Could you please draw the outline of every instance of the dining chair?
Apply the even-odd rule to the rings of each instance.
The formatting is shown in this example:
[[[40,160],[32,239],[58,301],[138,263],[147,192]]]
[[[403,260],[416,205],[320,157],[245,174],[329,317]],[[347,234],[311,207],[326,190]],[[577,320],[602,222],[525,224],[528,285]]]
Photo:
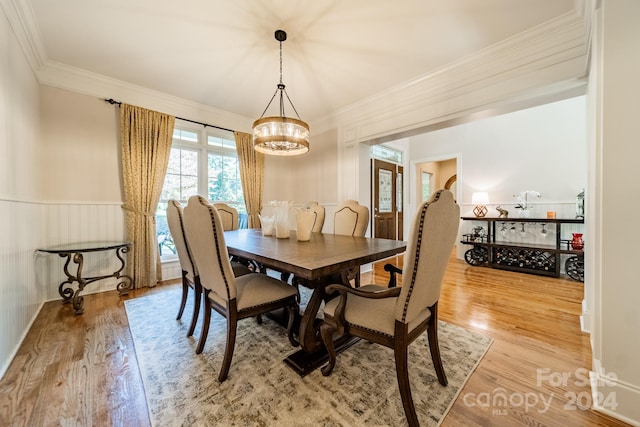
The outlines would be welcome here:
[[[239,228],[239,214],[237,209],[231,206],[226,203],[220,202],[216,202],[212,204],[218,211],[222,220],[224,231],[235,230]]]
[[[217,209],[222,221],[224,231],[235,230],[239,228],[239,213],[237,209],[223,202],[216,202],[212,204]],[[257,265],[248,260],[232,256],[231,259],[234,272],[243,272],[245,268],[247,270],[243,274],[257,270]]]
[[[192,196],[184,210],[184,220],[186,235],[195,265],[198,270],[203,293],[204,307],[204,322],[196,351],[197,355],[202,352],[208,335],[212,309],[227,319],[227,329],[225,350],[221,369],[218,378],[219,383],[227,378],[233,355],[235,345],[238,321],[245,318],[256,316],[284,307],[288,315],[287,334],[292,345],[298,345],[293,336],[293,328],[294,314],[298,312],[297,293],[296,289],[281,281],[260,273],[250,273],[236,278],[233,273],[225,240],[221,217],[216,208],[201,196]]]
[[[312,210],[316,215],[314,223],[312,228],[312,232],[317,233],[321,233],[323,228],[325,217],[325,208],[316,201],[310,201],[305,204],[304,208]]]
[[[175,200],[169,200],[167,207],[167,220],[169,231],[173,239],[181,269],[182,291],[182,295],[181,302],[176,320],[181,319],[184,311],[188,295],[189,288],[194,289],[194,303],[191,323],[186,336],[192,336],[196,325],[199,314],[200,305],[202,290],[200,283],[198,274],[185,238],[184,230],[183,209],[180,203]]]
[[[460,209],[449,190],[440,190],[420,206],[412,224],[402,269],[390,268],[392,278],[397,271],[403,274],[403,283],[401,287],[387,287],[376,285],[367,285],[357,289],[341,285],[331,284],[326,289],[327,293],[339,292],[339,296],[326,303],[324,310],[324,319],[320,329],[323,342],[329,354],[329,361],[321,370],[324,376],[330,375],[336,364],[336,355],[334,344],[334,335],[350,335],[391,348],[394,352],[398,385],[406,417],[411,427],[419,425],[410,389],[408,365],[408,346],[426,331],[431,355],[438,380],[444,387],[448,383],[440,355],[437,332],[438,312],[438,303],[442,281],[458,230]]]
[[[185,308],[188,296],[188,292],[190,288],[194,290],[194,305],[191,323],[186,336],[192,336],[196,325],[199,314],[202,290],[197,270],[194,263],[185,235],[182,204],[175,200],[169,200],[167,207],[167,220],[169,231],[173,239],[181,269],[182,293],[181,302],[176,320],[181,319]],[[238,264],[232,267],[235,276],[240,276],[252,272],[245,266]]]
[[[337,209],[334,215],[334,234],[361,237],[365,235],[368,226],[369,218],[369,211],[368,207],[361,205],[355,200],[347,200]],[[356,288],[360,287],[360,267],[354,267],[346,270],[341,273],[343,283],[350,283],[352,279]]]

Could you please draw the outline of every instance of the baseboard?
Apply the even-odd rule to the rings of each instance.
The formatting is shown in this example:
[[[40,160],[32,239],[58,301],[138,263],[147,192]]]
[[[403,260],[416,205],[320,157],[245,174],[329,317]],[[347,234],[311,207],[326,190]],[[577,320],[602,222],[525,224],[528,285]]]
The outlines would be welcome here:
[[[580,317],[580,324],[582,332],[589,334],[591,334],[591,330],[590,329],[592,320],[591,313],[587,308],[586,299],[583,299],[582,304],[582,313]]]
[[[640,427],[640,407],[637,402],[640,402],[640,386],[628,383],[621,380],[616,377],[615,373],[605,373],[598,359],[594,359],[594,366],[598,372],[591,372],[591,386],[592,390],[591,401],[593,409],[634,426]]]
[[[26,328],[24,329],[23,333],[14,349],[13,350],[7,360],[0,369],[0,380],[3,379],[6,372],[10,366],[27,335],[31,329],[33,325],[44,305],[47,301],[41,301],[39,308],[35,312]]]

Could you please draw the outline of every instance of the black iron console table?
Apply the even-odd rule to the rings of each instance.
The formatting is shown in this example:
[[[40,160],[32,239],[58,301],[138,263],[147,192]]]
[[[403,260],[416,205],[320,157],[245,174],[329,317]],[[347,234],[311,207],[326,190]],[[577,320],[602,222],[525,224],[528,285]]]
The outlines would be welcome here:
[[[120,295],[126,295],[130,289],[133,289],[133,280],[129,275],[121,274],[125,268],[126,262],[124,256],[130,249],[133,243],[129,242],[100,241],[88,242],[68,244],[47,248],[38,249],[38,251],[54,254],[58,254],[62,258],[67,257],[66,261],[64,265],[64,272],[67,277],[59,286],[58,290],[60,295],[63,299],[63,303],[72,303],[76,315],[84,312],[83,303],[83,297],[79,294],[87,285],[96,281],[108,278],[114,277],[118,279],[122,279],[117,285],[117,289]],[[83,271],[84,255],[82,254],[93,252],[105,252],[114,250],[116,256],[120,262],[120,266],[118,270],[110,274],[106,275],[87,277],[82,276]],[[75,275],[69,272],[69,265],[73,261],[77,266]],[[78,286],[75,292],[72,285],[76,281]]]

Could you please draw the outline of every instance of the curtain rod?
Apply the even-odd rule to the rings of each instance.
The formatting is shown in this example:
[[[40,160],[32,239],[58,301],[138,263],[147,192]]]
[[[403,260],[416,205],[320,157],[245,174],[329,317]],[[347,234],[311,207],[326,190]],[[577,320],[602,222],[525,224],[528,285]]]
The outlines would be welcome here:
[[[201,122],[179,117],[174,117],[177,119],[185,121],[204,126],[205,127],[210,127],[231,132],[234,132],[234,130]],[[114,104],[119,106],[123,103],[121,102],[120,102],[110,98],[111,99],[104,99],[102,100],[110,104],[114,105]]]

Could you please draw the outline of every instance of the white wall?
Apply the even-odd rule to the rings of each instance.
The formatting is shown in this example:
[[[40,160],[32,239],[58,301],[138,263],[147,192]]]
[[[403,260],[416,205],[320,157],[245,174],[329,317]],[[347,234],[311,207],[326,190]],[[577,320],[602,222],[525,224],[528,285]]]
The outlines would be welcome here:
[[[595,253],[587,253],[588,259],[595,259],[594,268],[589,270],[593,277],[593,291],[590,304],[594,312],[592,341],[593,347],[594,392],[607,398],[595,403],[596,408],[640,426],[640,365],[637,358],[640,353],[640,311],[638,307],[640,296],[637,263],[637,242],[635,238],[635,214],[640,211],[640,181],[635,174],[640,156],[638,106],[640,91],[640,29],[637,22],[640,15],[640,3],[636,0],[603,0],[598,12],[594,40],[592,91],[594,122],[593,158],[589,170],[589,179],[593,187],[594,200],[587,205],[587,214],[595,219],[589,226],[595,239]]]
[[[33,262],[34,251],[42,242],[44,230],[42,206],[37,203],[38,186],[42,179],[39,161],[41,146],[39,142],[39,86],[4,14],[0,13],[0,237],[0,325],[0,376],[4,373],[42,303],[45,292],[35,278]]]
[[[489,216],[497,216],[495,208],[498,204],[510,211],[510,216],[518,216],[513,195],[524,190],[537,190],[543,196],[534,202],[536,206],[532,212],[533,216],[546,217],[547,205],[567,204],[561,216],[572,218],[575,214],[575,197],[586,186],[587,166],[586,113],[586,98],[581,96],[569,99],[439,130],[410,138],[411,144],[411,162],[419,162],[458,156],[458,201],[461,205],[463,215],[472,215],[471,195],[476,191],[487,191],[490,197]],[[411,203],[414,210],[417,205],[414,199]]]

